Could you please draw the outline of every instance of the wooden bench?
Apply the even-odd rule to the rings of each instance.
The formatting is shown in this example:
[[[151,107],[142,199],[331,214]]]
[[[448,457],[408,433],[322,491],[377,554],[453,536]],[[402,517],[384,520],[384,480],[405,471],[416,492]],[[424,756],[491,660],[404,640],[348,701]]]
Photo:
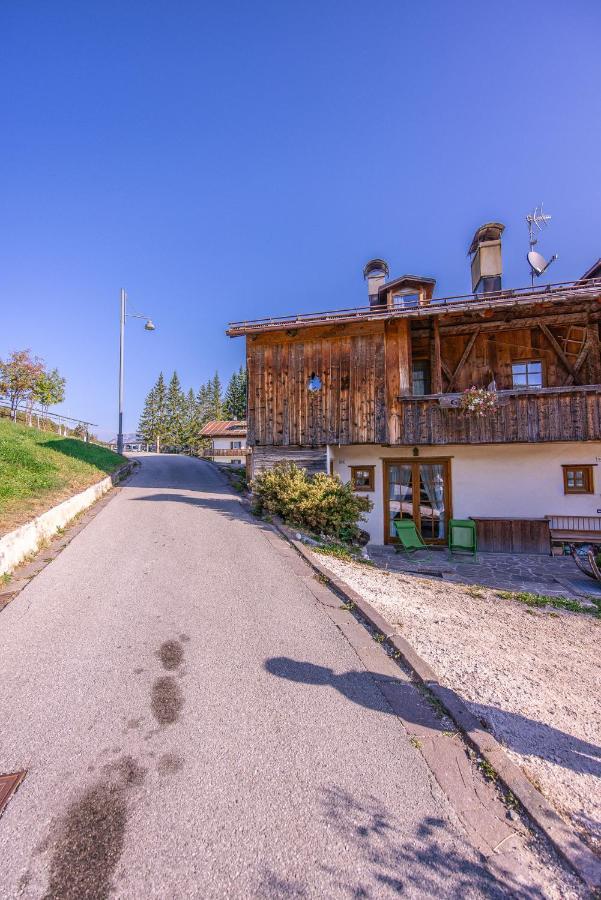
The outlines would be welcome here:
[[[557,542],[580,543],[597,542],[601,543],[601,516],[582,516],[548,515],[551,540]]]

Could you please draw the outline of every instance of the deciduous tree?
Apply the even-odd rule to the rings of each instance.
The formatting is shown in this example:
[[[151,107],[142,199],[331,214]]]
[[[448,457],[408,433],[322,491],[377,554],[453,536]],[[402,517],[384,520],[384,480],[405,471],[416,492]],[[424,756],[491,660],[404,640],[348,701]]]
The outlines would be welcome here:
[[[13,351],[5,361],[0,360],[0,393],[7,397],[10,404],[11,416],[16,420],[18,407],[32,395],[37,381],[43,374],[45,369],[43,360],[38,357],[32,357],[29,349],[18,351]]]

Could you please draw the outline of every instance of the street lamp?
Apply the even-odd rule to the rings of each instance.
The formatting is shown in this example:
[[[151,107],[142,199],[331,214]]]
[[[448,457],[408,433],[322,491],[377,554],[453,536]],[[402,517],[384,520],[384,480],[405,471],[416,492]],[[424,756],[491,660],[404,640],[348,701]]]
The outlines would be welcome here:
[[[125,322],[127,317],[142,319],[146,319],[144,330],[151,332],[155,330],[155,326],[151,319],[145,315],[134,313],[128,313],[126,309],[127,303],[127,295],[125,290],[121,288],[120,319],[120,345],[119,368],[119,420],[117,444],[117,452],[122,455],[123,449],[123,410],[124,388],[124,348]]]

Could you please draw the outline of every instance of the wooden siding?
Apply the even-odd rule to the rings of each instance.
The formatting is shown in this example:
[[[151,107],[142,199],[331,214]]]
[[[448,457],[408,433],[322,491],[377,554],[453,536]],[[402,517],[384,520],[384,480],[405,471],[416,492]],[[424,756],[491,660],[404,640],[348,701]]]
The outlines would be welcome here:
[[[387,440],[384,328],[372,332],[302,340],[248,342],[247,356],[248,378],[248,443],[252,445],[318,447],[330,443],[381,443]],[[308,389],[308,382],[314,373],[321,379],[321,389],[313,392]]]
[[[270,447],[323,447],[327,444],[411,444],[490,443],[601,439],[598,391],[583,392],[583,386],[601,384],[601,359],[598,322],[601,315],[598,305],[572,306],[520,310],[520,315],[495,317],[490,310],[481,316],[454,313],[427,320],[396,318],[384,321],[331,324],[251,334],[247,338],[248,400],[248,445]],[[416,360],[429,361],[432,391],[439,395],[460,392],[473,385],[484,387],[494,380],[500,392],[512,389],[512,364],[517,361],[541,360],[545,389],[562,389],[556,396],[543,391],[503,398],[498,412],[490,418],[476,419],[452,409],[443,410],[435,399],[412,397],[412,367]],[[321,389],[311,392],[307,385],[313,373],[321,380]]]
[[[271,468],[278,463],[287,461],[295,463],[300,468],[304,468],[310,475],[319,472],[326,472],[326,454],[325,450],[318,449],[282,447],[256,447],[250,457],[252,473],[251,478],[260,472]]]

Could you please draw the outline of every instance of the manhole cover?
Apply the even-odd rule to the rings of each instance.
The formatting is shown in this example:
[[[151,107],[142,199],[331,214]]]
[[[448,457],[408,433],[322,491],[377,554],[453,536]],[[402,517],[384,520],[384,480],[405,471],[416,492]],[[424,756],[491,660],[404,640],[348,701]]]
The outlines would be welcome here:
[[[7,803],[10,797],[19,785],[25,776],[26,772],[24,770],[19,772],[10,774],[0,775],[0,814],[1,814]]]

